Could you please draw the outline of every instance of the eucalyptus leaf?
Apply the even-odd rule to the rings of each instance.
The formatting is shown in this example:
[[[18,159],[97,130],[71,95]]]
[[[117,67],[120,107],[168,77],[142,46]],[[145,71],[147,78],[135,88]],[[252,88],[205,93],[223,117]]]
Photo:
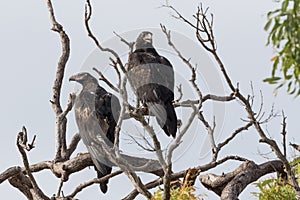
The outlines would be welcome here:
[[[274,89],[282,88],[284,85],[289,94],[294,94],[298,95],[298,91],[300,90],[300,26],[299,28],[300,20],[300,5],[299,7],[300,0],[280,0],[277,2],[281,2],[281,7],[273,11],[267,12],[267,21],[264,27],[264,30],[269,32],[267,41],[267,45],[272,46],[275,50],[275,54],[272,59],[273,64],[272,67],[271,78],[264,79],[263,81],[272,84],[278,84]]]

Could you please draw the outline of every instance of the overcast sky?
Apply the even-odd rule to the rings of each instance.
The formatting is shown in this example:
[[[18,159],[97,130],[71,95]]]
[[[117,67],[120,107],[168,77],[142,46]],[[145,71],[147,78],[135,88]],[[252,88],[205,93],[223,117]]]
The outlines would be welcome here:
[[[56,65],[61,52],[59,36],[50,30],[51,26],[45,1],[29,0],[16,2],[9,0],[1,0],[0,5],[0,15],[1,35],[0,40],[2,75],[0,81],[1,93],[1,101],[0,126],[2,138],[0,142],[0,173],[12,166],[23,165],[20,155],[15,144],[17,134],[25,124],[30,136],[37,135],[36,148],[28,153],[30,164],[46,160],[52,160],[54,156],[54,132],[55,116],[50,103],[52,86],[55,76]],[[272,48],[265,46],[267,34],[263,29],[266,19],[266,13],[280,6],[272,1],[246,0],[207,1],[202,1],[204,6],[210,8],[210,12],[214,13],[214,29],[218,47],[218,52],[223,61],[235,85],[239,83],[241,91],[248,95],[251,91],[249,82],[253,82],[254,92],[257,100],[255,105],[260,105],[260,89],[264,98],[264,111],[269,112],[274,102],[276,112],[283,109],[288,118],[288,142],[300,142],[298,130],[299,117],[295,115],[299,108],[299,100],[287,95],[281,90],[275,98],[272,87],[262,82],[264,78],[268,77],[271,71]],[[192,58],[193,63],[198,65],[199,82],[204,92],[215,92],[219,94],[228,94],[229,90],[223,81],[217,66],[213,60],[198,45],[194,35],[194,31],[184,23],[173,18],[170,11],[165,8],[158,8],[166,2],[161,0],[153,1],[136,0],[124,1],[112,0],[108,1],[92,1],[94,8],[94,13],[91,26],[95,34],[104,44],[119,49],[126,59],[126,54],[114,36],[113,31],[126,36],[129,40],[133,40],[141,30],[151,30],[154,34],[154,45],[158,48],[160,53],[169,58],[173,64],[176,75],[176,84],[185,83],[189,80],[187,68],[171,51],[159,29],[161,22],[174,33],[174,41],[183,51],[187,58]],[[69,93],[78,89],[66,79],[72,74],[95,67],[103,71],[109,76],[113,77],[103,59],[97,64],[92,54],[96,52],[94,44],[88,37],[83,23],[84,9],[84,1],[63,0],[53,2],[57,20],[63,25],[71,40],[71,56],[66,69],[66,78],[63,83],[62,103],[64,107]],[[190,166],[195,166],[203,164],[208,161],[205,131],[199,124],[194,124],[195,131],[191,131],[185,138],[186,142],[177,154],[174,171],[182,170]],[[238,102],[224,104],[209,104],[206,109],[208,120],[212,120],[212,115],[217,115],[217,128],[218,140],[224,139],[237,128],[243,124],[240,118],[247,118],[246,114]],[[239,155],[255,160],[258,164],[267,160],[258,154],[269,153],[270,149],[263,144],[258,144],[258,137],[255,130],[251,129],[239,137],[219,155]],[[78,197],[82,199],[103,199],[114,200],[125,196],[133,188],[125,176],[110,180],[108,193],[104,196],[96,185],[82,192]],[[49,171],[41,173],[34,174],[43,190],[48,196],[56,193],[59,182]],[[175,1],[168,1],[184,15],[191,20],[199,2],[193,0]],[[71,182],[64,187],[65,194],[69,193],[77,185],[94,177],[95,171],[86,169],[78,174],[71,176]],[[14,200],[26,199],[17,190],[12,188],[7,181],[0,185],[0,195],[4,198]],[[277,139],[281,144],[280,125],[281,119],[277,118],[271,121],[268,125],[264,125],[271,137]],[[231,171],[240,163],[232,162],[211,171],[218,174]],[[69,117],[68,138],[75,134],[77,130],[72,112]],[[198,192],[208,195],[207,199],[219,199],[214,194],[204,189],[197,180]],[[252,193],[256,188],[250,187],[242,194],[241,199],[253,198]],[[86,152],[85,147],[81,144],[78,152]],[[133,152],[135,150],[126,150],[127,143],[123,142],[124,151]],[[294,156],[295,152],[288,148],[289,156]],[[184,111],[177,110],[178,115],[185,116]],[[267,158],[274,158],[274,154],[268,154]],[[187,97],[190,91],[185,87]],[[144,178],[149,180],[153,176]]]

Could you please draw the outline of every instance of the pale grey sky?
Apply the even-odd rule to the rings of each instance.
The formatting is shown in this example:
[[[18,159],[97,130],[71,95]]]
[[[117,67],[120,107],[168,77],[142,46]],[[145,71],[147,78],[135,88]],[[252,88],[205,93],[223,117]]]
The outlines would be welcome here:
[[[54,129],[55,117],[50,104],[52,84],[54,80],[57,61],[60,55],[60,43],[58,35],[50,30],[51,26],[45,1],[28,0],[15,2],[7,0],[2,0],[0,4],[0,16],[1,34],[0,41],[2,73],[0,84],[2,94],[0,119],[1,123],[1,133],[0,150],[1,154],[0,173],[11,166],[22,165],[21,158],[15,144],[17,134],[25,124],[30,136],[37,135],[36,148],[28,154],[31,163],[54,159]],[[272,49],[265,46],[267,35],[263,29],[266,19],[266,13],[279,5],[273,1],[245,0],[209,1],[202,1],[204,6],[209,6],[215,18],[215,34],[218,46],[218,51],[234,83],[239,82],[240,88],[245,94],[250,92],[250,82],[252,81],[259,106],[259,90],[263,91],[265,111],[269,111],[274,102],[276,111],[284,110],[288,118],[288,141],[300,142],[297,125],[299,120],[295,113],[299,110],[299,100],[287,95],[284,91],[280,91],[277,97],[273,97],[273,88],[269,85],[262,83],[262,79],[269,76],[271,63]],[[193,57],[200,68],[205,66],[203,59],[207,59],[205,63],[212,63],[210,68],[205,68],[198,74],[205,80],[199,80],[205,91],[212,91],[214,86],[218,85],[220,77],[216,75],[216,85],[210,85],[214,82],[214,77],[208,77],[204,74],[218,69],[200,47],[193,47],[196,42],[193,30],[185,24],[171,17],[170,10],[160,7],[165,1],[149,1],[139,0],[123,1],[112,0],[108,1],[92,1],[94,8],[92,27],[98,38],[106,44],[114,46],[119,44],[113,42],[113,31],[133,37],[140,30],[151,30],[156,33],[154,37],[154,45],[165,55],[170,59],[177,74],[176,80],[179,84],[189,78],[181,74],[186,68],[178,59],[173,56],[159,32],[159,24],[163,23],[181,39],[173,42],[186,51],[186,57]],[[66,1],[53,1],[57,20],[63,25],[71,40],[71,56],[66,69],[66,78],[63,84],[62,102],[65,106],[69,93],[74,91],[74,85],[67,82],[67,77],[87,67],[90,56],[95,49],[94,43],[88,38],[83,24],[84,8],[84,1],[64,0]],[[205,131],[200,127],[198,136],[191,132],[186,138],[187,143],[184,147],[184,153],[179,154],[174,167],[175,171],[184,169],[188,166],[195,166],[203,164],[209,159],[198,151],[205,152]],[[265,153],[270,151],[265,145],[257,143],[258,137],[254,130],[250,129],[235,140],[231,145],[224,149],[220,156],[231,154],[252,158],[259,163],[266,160],[259,155],[260,150]],[[96,199],[114,200],[125,196],[132,188],[131,184],[125,176],[110,180],[108,193],[104,196],[96,185],[81,192],[78,198],[91,200]],[[247,117],[244,111],[237,102],[225,104],[225,121],[222,117],[217,123],[219,139],[224,138],[241,125],[240,117]],[[56,193],[59,182],[49,171],[34,174],[47,196]],[[67,195],[77,185],[94,177],[95,171],[86,169],[81,173],[71,176],[71,181],[65,185],[64,190]],[[184,1],[168,1],[184,15],[191,20],[199,2],[192,0]],[[10,186],[7,181],[0,185],[0,193],[3,198],[14,200],[25,199],[21,194]],[[266,127],[272,137],[281,141],[280,124],[281,119],[277,118],[270,122]],[[211,171],[218,174],[230,171],[238,164],[232,162]],[[209,105],[207,109],[209,120],[224,107],[218,105]],[[69,117],[68,139],[77,131],[72,113]],[[209,195],[208,199],[218,199],[217,195],[203,189],[198,180],[199,192]],[[251,194],[255,189],[251,187],[242,194],[241,199],[254,198]],[[86,151],[81,143],[79,151]],[[289,147],[289,156],[295,155]],[[199,58],[196,52],[192,50],[199,48]],[[228,88],[224,85],[225,92],[229,92]],[[187,43],[183,42],[183,37],[187,38]],[[275,158],[271,153],[270,158]],[[150,176],[144,180],[154,177]]]

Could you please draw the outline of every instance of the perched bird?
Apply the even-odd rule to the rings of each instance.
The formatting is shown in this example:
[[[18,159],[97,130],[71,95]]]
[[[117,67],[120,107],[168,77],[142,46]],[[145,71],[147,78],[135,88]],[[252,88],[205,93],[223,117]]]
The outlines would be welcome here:
[[[112,169],[109,161],[103,152],[103,143],[107,144],[108,147],[112,147],[114,142],[114,131],[119,117],[120,105],[118,98],[105,90],[105,89],[99,86],[97,79],[88,73],[85,72],[70,76],[69,81],[76,81],[82,85],[82,89],[80,93],[76,98],[74,106],[76,120],[80,135],[90,154],[96,170],[98,179],[111,173]],[[107,193],[107,188],[108,180],[100,183],[100,188],[103,193]]]
[[[145,31],[139,35],[135,43],[135,50],[129,55],[128,66],[128,74],[129,80],[135,91],[138,98],[144,105],[148,107],[150,113],[154,115],[157,121],[160,126],[168,136],[172,135],[175,139],[177,128],[177,118],[175,110],[172,104],[174,97],[174,71],[170,62],[164,57],[159,55],[152,44],[152,32]]]

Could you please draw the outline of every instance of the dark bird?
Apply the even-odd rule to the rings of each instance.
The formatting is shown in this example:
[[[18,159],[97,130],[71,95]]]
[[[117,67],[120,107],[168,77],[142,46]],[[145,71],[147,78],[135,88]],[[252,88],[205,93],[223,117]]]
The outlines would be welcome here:
[[[97,79],[88,73],[84,72],[70,77],[69,81],[76,81],[82,85],[82,89],[80,93],[76,98],[74,106],[76,120],[80,135],[90,154],[99,178],[103,177],[111,173],[112,169],[111,165],[104,152],[103,147],[104,142],[109,147],[113,146],[115,136],[114,131],[119,117],[120,105],[118,98],[105,90],[105,89],[99,86]],[[100,183],[100,188],[103,193],[107,193],[107,188],[108,180]]]
[[[138,98],[144,105],[148,107],[149,112],[155,116],[157,121],[160,126],[168,136],[172,135],[175,139],[177,128],[177,117],[172,102],[174,99],[174,71],[170,62],[164,57],[159,55],[152,44],[152,33],[145,31],[139,35],[135,43],[135,50],[129,55],[128,68],[128,74],[129,80],[135,91]]]

